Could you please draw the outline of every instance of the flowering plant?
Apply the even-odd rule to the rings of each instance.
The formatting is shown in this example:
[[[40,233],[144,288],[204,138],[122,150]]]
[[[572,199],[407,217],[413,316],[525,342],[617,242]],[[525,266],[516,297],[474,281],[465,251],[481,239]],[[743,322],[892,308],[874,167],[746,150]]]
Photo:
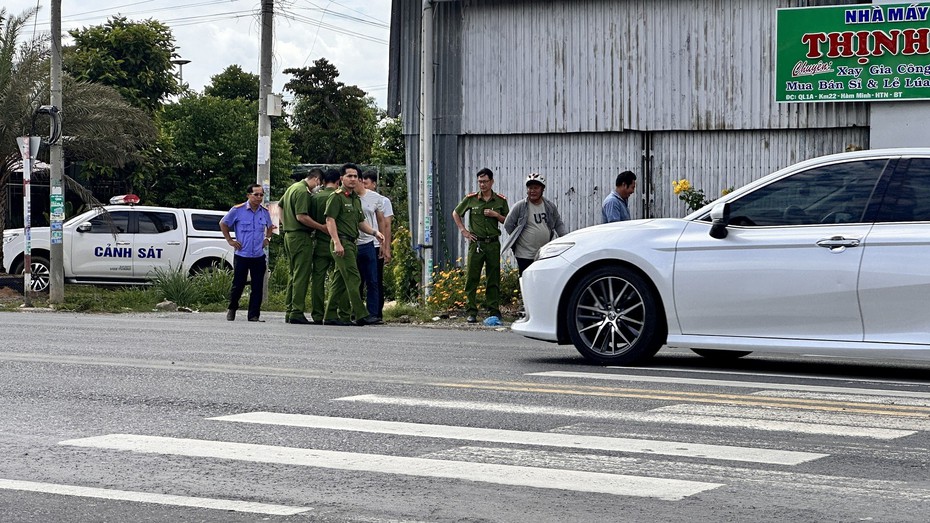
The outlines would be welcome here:
[[[691,210],[696,210],[711,202],[706,200],[704,191],[693,187],[687,179],[672,181],[674,194],[681,200],[685,202]]]
[[[697,210],[712,202],[707,199],[703,190],[694,188],[687,179],[680,179],[672,182],[674,194],[681,200],[685,202],[692,211]],[[720,192],[722,196],[728,194],[734,190],[734,187],[729,187]]]

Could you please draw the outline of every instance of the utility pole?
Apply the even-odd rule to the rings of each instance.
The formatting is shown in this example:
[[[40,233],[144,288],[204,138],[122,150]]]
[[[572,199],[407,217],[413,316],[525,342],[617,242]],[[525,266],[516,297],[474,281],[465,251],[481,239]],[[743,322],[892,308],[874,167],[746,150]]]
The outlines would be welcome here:
[[[256,182],[263,186],[265,204],[270,200],[271,121],[268,111],[268,97],[272,90],[273,21],[273,0],[261,0],[261,25],[260,74],[259,108],[258,123],[257,173]]]
[[[433,20],[434,6],[432,0],[423,0],[421,19],[420,87],[419,166],[419,176],[421,196],[421,206],[418,219],[418,230],[423,263],[422,288],[424,299],[428,298],[431,291],[434,260],[433,247],[433,177],[434,173],[433,150],[433,109],[434,105],[433,36]]]
[[[61,304],[64,300],[63,259],[63,238],[62,227],[65,217],[63,177],[64,163],[61,138],[50,142],[50,248],[49,305]],[[51,60],[50,83],[50,105],[62,109],[62,74],[61,51],[61,0],[51,0]],[[49,136],[54,138],[60,129],[56,129],[57,122],[53,116],[50,123],[52,127]]]

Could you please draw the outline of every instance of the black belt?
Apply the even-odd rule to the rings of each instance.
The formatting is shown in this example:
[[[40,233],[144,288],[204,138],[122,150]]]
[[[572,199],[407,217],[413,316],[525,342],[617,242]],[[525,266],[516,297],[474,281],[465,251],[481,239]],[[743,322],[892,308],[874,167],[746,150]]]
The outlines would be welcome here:
[[[356,242],[358,238],[356,237],[352,237],[345,235],[339,234],[338,236],[341,240],[345,241]]]
[[[483,243],[490,243],[499,241],[499,237],[478,237],[476,236],[474,241],[477,241]]]

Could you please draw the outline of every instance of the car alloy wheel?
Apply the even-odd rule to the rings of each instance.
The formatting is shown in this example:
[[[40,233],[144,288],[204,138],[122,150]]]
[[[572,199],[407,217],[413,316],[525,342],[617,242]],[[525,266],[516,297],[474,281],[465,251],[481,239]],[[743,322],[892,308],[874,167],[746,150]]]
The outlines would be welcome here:
[[[567,328],[574,345],[586,359],[603,364],[634,364],[650,357],[658,350],[662,343],[659,335],[659,318],[653,290],[638,274],[621,267],[606,267],[594,271],[582,279],[575,288],[568,302]]]
[[[31,260],[31,283],[30,287],[33,292],[42,292],[47,290],[49,286],[50,274],[50,261],[44,257],[32,255]],[[19,263],[15,273],[22,274],[24,267],[24,263]]]

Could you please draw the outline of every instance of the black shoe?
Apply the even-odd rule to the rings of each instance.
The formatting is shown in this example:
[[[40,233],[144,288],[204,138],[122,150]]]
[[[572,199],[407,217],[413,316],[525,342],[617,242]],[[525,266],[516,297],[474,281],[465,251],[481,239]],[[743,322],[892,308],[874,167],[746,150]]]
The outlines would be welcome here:
[[[383,322],[382,320],[374,316],[366,316],[355,321],[355,325],[360,326],[373,325],[382,324]]]
[[[288,322],[292,324],[307,325],[311,324],[310,320],[303,316],[298,316],[300,317],[295,317],[290,319]]]
[[[339,320],[323,320],[322,324],[328,326],[347,326],[352,325],[352,323]]]
[[[236,310],[227,310],[226,317],[227,321],[234,321],[235,319],[236,314]]]
[[[477,320],[476,315],[472,314],[469,314],[466,319],[466,322],[472,324],[477,323]]]
[[[287,324],[291,323],[291,322],[290,318],[286,317],[285,316],[284,322]]]
[[[256,317],[247,318],[249,322],[265,322],[265,320],[261,320],[260,318]]]

